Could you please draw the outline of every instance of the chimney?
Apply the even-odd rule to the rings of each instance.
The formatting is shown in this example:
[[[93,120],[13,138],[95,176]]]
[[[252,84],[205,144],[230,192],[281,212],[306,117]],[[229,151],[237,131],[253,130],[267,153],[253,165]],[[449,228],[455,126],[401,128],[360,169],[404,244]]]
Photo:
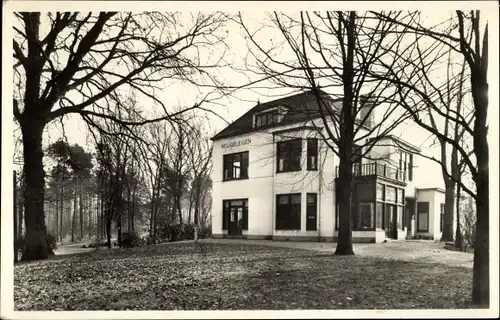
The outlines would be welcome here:
[[[364,120],[364,125],[368,127],[368,128],[372,128],[374,124],[374,107],[375,109],[373,102],[365,95],[361,95],[359,101],[360,106],[359,113],[359,119],[362,123]]]

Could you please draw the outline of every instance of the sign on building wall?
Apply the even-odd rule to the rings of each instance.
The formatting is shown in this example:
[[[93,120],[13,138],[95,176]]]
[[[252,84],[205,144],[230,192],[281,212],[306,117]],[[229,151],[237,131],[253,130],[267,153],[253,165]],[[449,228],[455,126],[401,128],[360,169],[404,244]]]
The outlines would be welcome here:
[[[242,140],[234,141],[222,144],[221,147],[224,149],[240,146],[249,144],[251,143],[251,139],[244,139]]]

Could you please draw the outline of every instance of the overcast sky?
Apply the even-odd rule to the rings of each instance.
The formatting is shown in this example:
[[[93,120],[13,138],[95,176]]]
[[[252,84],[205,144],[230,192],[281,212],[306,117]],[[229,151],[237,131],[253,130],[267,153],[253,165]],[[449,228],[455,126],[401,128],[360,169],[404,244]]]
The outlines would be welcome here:
[[[206,3],[182,2],[157,2],[147,6],[142,2],[126,1],[120,1],[119,10],[136,10],[148,7],[148,10],[186,10],[209,9],[241,10],[245,11],[244,17],[251,27],[255,27],[265,20],[266,14],[261,10],[276,10],[325,9],[326,4],[342,9],[378,9],[382,5],[386,9],[395,9],[395,6],[404,9],[410,9],[416,3],[380,2],[374,7],[374,3],[365,4],[353,2],[312,2],[293,5],[289,3],[284,5],[276,2],[266,3],[259,6],[253,5],[247,2],[229,2],[211,3],[208,8]],[[273,100],[272,95],[282,95],[292,90],[285,88],[278,91],[270,91],[265,89],[255,90],[241,90],[234,95],[218,102],[222,104],[210,106],[221,118],[209,114],[210,123],[209,127],[212,135],[226,127],[226,122],[232,122],[255,105],[259,99],[262,102]],[[92,141],[87,132],[85,124],[75,115],[64,118],[63,127],[59,121],[55,121],[48,126],[44,138],[44,146],[62,137],[62,128],[71,143],[76,143],[89,147]],[[228,34],[227,43],[230,49],[227,61],[240,66],[248,52],[243,33],[236,24],[231,23],[226,27]],[[159,95],[167,105],[187,106],[192,105],[197,97],[195,88],[188,85],[180,84],[167,87]],[[88,10],[89,6],[96,7],[96,11],[101,10],[117,9],[116,3],[102,3],[98,1],[85,2],[71,1],[73,2],[54,1],[44,5],[38,1],[30,4],[31,10],[36,10],[37,5],[42,10]],[[414,125],[409,125],[395,131],[394,134],[402,137],[409,142],[422,148],[427,152],[430,145],[433,141],[430,134]],[[419,171],[426,174],[416,175],[418,183],[423,187],[442,186],[442,181],[439,167],[428,160],[421,159]],[[428,15],[429,23],[439,20],[449,15],[455,8],[448,6],[451,2],[443,3],[438,3],[424,9],[424,14]],[[225,71],[223,75],[227,84],[235,85],[241,84],[245,79],[238,73]],[[146,110],[154,108],[152,102],[147,100],[140,100],[140,104]],[[268,41],[276,41],[278,35],[271,32],[264,34]]]

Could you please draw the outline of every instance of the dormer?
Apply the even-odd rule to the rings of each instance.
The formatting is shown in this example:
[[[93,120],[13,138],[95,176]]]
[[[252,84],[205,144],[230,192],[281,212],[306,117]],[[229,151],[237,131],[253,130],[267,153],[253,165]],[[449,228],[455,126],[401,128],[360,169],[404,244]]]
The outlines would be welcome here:
[[[288,110],[285,106],[278,106],[276,107],[270,108],[255,114],[253,118],[253,129],[268,127],[280,123]]]

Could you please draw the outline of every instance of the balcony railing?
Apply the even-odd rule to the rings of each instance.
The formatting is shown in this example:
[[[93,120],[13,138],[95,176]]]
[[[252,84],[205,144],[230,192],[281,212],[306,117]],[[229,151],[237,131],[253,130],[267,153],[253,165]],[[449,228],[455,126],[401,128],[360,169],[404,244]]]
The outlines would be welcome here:
[[[392,179],[403,182],[407,181],[406,180],[406,172],[404,171],[383,163],[371,162],[373,163],[357,164],[353,164],[353,174],[355,177],[364,176],[370,176],[374,175]],[[339,169],[337,165],[336,170],[336,177],[338,177]]]

